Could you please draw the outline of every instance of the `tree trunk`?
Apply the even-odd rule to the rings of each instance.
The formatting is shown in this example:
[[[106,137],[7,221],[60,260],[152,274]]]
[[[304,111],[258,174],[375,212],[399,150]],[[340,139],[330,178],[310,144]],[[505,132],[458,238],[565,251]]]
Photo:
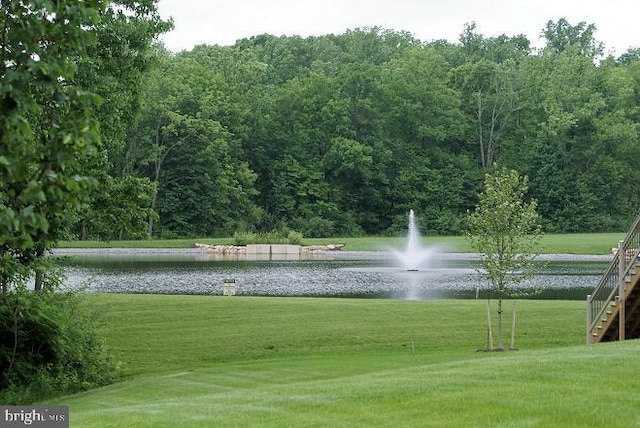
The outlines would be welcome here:
[[[148,227],[147,232],[148,238],[152,238],[153,236],[154,219],[152,214],[150,214],[148,220]],[[158,189],[157,191],[157,184],[156,184],[152,198],[150,209],[155,210]]]
[[[38,292],[42,290],[45,278],[45,272],[43,272],[42,267],[39,263],[36,262],[35,269],[34,291]],[[44,256],[44,246],[39,244],[36,250],[36,259],[41,260]]]
[[[38,270],[35,274],[34,287],[34,291],[38,292],[42,290],[42,288],[44,281],[44,273]]]
[[[517,301],[514,300],[513,307],[512,318],[511,337],[510,348],[511,350],[515,350],[515,337],[516,321],[517,305]]]
[[[162,124],[159,120],[156,127],[155,146],[157,151],[156,156],[154,168],[154,191],[151,202],[150,210],[155,210],[157,199],[158,190],[159,184],[159,180],[162,163],[168,151],[163,154],[160,153],[160,146],[162,138]],[[153,234],[154,220],[151,213],[148,219],[148,223],[147,232],[148,238],[152,238]]]
[[[163,163],[169,153],[184,141],[179,140],[164,150],[164,152],[160,150],[162,141],[162,122],[158,121],[156,128],[155,145],[157,151],[154,168],[155,169],[154,180],[155,188],[151,203],[151,209],[155,210],[157,201],[158,189],[160,185],[160,176]],[[149,238],[151,238],[153,234],[154,221],[151,215],[148,220],[148,228],[147,233]]]
[[[483,171],[487,169],[486,157],[483,138],[482,119],[482,92],[478,90],[477,95],[477,108],[476,112],[477,124],[477,133],[480,151],[482,166]]]
[[[497,345],[500,350],[504,349],[503,345],[502,334],[502,298],[499,298],[498,301],[498,333],[497,331],[498,336],[497,341],[498,341]]]
[[[493,336],[492,331],[491,314],[490,301],[491,300],[487,299],[486,310],[487,308],[487,350],[492,351],[493,351]]]

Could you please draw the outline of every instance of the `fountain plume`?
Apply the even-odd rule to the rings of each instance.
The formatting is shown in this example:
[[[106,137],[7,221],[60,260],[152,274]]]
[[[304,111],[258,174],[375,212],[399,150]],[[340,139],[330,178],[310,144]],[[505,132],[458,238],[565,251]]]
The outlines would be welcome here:
[[[409,215],[408,225],[407,244],[404,252],[394,251],[396,257],[404,269],[408,271],[418,271],[421,267],[424,268],[426,263],[436,251],[432,248],[426,248],[422,247],[421,236],[415,220],[414,210],[410,210]]]

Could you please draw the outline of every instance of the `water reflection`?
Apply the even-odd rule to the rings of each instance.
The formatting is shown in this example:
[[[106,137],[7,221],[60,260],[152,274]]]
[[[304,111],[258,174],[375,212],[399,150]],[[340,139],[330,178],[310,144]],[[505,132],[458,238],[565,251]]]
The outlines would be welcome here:
[[[66,286],[73,289],[82,289],[88,292],[187,294],[221,294],[224,279],[235,279],[237,295],[262,296],[307,296],[418,299],[459,298],[487,298],[487,283],[475,270],[477,260],[449,260],[429,269],[416,272],[409,272],[388,264],[384,259],[373,257],[366,259],[252,261],[240,260],[214,260],[193,255],[181,256],[169,255],[165,256],[128,257],[120,256],[98,257],[79,257],[63,262],[68,276]],[[534,299],[585,299],[595,286],[607,264],[607,262],[548,262],[536,278],[522,285],[525,290],[541,289]]]

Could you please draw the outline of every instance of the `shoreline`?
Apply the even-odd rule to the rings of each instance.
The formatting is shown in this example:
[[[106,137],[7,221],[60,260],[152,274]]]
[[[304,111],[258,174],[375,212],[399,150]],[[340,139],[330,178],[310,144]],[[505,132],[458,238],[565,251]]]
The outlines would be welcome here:
[[[51,255],[55,257],[74,256],[139,256],[172,255],[178,256],[195,255],[193,256],[210,254],[204,248],[192,248],[56,248],[51,251]],[[350,251],[338,250],[336,251],[318,251],[313,254],[323,258],[330,257],[334,257],[338,259],[352,258],[357,259],[376,259],[391,256],[392,251]],[[540,254],[536,259],[540,261],[593,261],[608,262],[612,260],[613,255],[554,254]],[[443,252],[436,255],[437,259],[450,260],[480,260],[480,254],[474,253]]]

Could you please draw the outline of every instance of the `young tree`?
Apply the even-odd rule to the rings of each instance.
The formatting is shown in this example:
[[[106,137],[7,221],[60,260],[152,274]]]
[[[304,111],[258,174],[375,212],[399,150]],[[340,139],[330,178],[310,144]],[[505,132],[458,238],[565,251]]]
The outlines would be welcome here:
[[[481,271],[486,277],[491,286],[491,290],[498,300],[498,322],[497,342],[498,349],[503,349],[502,326],[502,299],[514,295],[515,291],[513,286],[528,278],[532,277],[535,271],[534,259],[538,256],[537,248],[542,234],[538,219],[535,200],[525,201],[528,180],[526,176],[521,177],[516,171],[503,168],[497,169],[494,164],[494,171],[485,175],[485,189],[479,196],[479,202],[474,212],[469,215],[469,226],[468,239],[471,247],[481,254]],[[491,339],[488,344],[489,351],[494,348]],[[489,337],[492,337],[491,325],[489,321]],[[511,348],[514,343],[513,328]],[[515,304],[513,317],[515,321]]]

